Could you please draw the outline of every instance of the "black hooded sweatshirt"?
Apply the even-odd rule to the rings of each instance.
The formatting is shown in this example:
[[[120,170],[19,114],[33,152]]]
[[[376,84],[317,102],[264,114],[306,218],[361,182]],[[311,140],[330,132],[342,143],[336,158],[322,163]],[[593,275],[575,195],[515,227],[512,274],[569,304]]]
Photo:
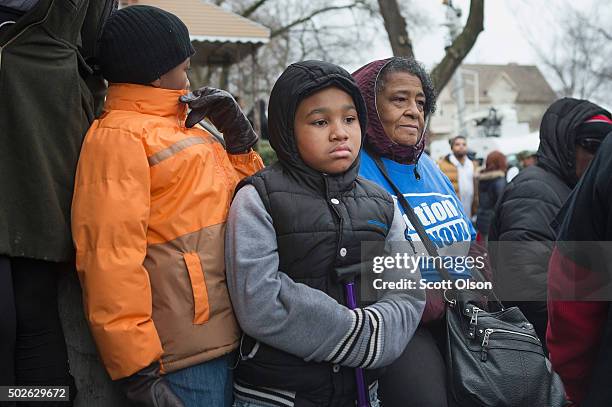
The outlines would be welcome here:
[[[517,305],[534,326],[541,340],[545,343],[547,320],[546,298],[547,290],[547,268],[556,234],[551,224],[577,182],[575,155],[576,128],[590,117],[599,114],[610,116],[609,112],[588,101],[569,98],[563,98],[552,104],[544,114],[540,128],[540,145],[537,154],[538,163],[520,172],[505,189],[497,204],[489,232],[489,250],[491,257],[495,288],[501,300],[508,306]]]

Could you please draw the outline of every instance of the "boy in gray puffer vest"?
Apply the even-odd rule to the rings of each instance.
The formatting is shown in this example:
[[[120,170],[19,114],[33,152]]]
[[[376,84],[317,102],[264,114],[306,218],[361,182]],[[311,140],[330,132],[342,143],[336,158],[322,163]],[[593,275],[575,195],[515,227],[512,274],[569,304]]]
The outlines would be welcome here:
[[[390,195],[380,187],[358,176],[360,148],[366,125],[366,111],[363,99],[352,77],[342,68],[321,61],[305,61],[289,66],[275,84],[270,98],[269,111],[270,141],[279,158],[278,162],[245,180],[239,185],[228,219],[226,239],[226,266],[228,287],[237,318],[245,333],[241,348],[241,360],[235,373],[235,406],[353,406],[356,398],[354,367],[365,368],[371,407],[377,407],[377,368],[390,364],[402,353],[420,321],[425,299],[422,290],[380,290],[376,301],[359,303],[354,311],[344,305],[343,285],[337,278],[337,271],[370,260],[366,254],[362,259],[361,243],[367,241],[385,243],[404,241],[405,225]],[[417,280],[420,276],[418,270],[394,269],[385,271],[383,280]],[[390,254],[394,252],[394,245],[388,244]]]

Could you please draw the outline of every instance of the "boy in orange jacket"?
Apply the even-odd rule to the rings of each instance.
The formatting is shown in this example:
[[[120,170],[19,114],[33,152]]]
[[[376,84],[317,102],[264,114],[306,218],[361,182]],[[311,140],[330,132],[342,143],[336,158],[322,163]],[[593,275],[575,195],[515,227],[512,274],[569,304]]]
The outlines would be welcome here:
[[[77,267],[83,291],[85,312],[103,362],[112,379],[120,382],[129,400],[137,405],[174,406],[225,406],[231,403],[230,353],[238,346],[239,329],[234,317],[225,281],[224,250],[225,224],[234,189],[241,178],[252,174],[263,167],[260,157],[250,149],[258,139],[236,103],[227,92],[209,88],[200,89],[187,96],[189,84],[187,72],[193,51],[186,26],[176,16],[154,7],[132,6],[120,10],[107,21],[100,43],[100,60],[103,74],[110,84],[103,115],[93,123],[83,144],[76,177],[72,217],[72,228],[77,254]],[[189,128],[206,116],[224,133],[226,148],[209,133],[200,128]],[[188,104],[193,109],[186,121]]]

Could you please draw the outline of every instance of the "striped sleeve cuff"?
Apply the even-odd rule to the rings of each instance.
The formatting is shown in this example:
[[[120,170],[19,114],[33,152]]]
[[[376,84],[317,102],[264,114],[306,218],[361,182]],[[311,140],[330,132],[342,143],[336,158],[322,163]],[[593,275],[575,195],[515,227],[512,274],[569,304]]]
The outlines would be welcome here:
[[[351,367],[355,367],[368,368],[376,365],[380,361],[384,344],[384,322],[382,316],[379,311],[374,308],[365,307],[367,308],[351,310],[351,325],[346,334],[336,346],[325,361],[335,364]]]

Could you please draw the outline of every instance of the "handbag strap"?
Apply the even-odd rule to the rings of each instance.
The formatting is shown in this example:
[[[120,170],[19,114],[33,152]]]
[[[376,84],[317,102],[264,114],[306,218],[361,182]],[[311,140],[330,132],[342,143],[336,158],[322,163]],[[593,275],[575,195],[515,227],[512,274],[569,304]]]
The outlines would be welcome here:
[[[395,194],[410,222],[415,229],[430,256],[435,257],[439,257],[439,255],[436,247],[426,232],[424,227],[405,197],[389,176],[383,163],[380,157],[371,153],[370,154],[379,170],[382,174],[393,190]],[[449,281],[455,281],[445,267],[440,264],[436,261],[434,264],[440,276]]]

